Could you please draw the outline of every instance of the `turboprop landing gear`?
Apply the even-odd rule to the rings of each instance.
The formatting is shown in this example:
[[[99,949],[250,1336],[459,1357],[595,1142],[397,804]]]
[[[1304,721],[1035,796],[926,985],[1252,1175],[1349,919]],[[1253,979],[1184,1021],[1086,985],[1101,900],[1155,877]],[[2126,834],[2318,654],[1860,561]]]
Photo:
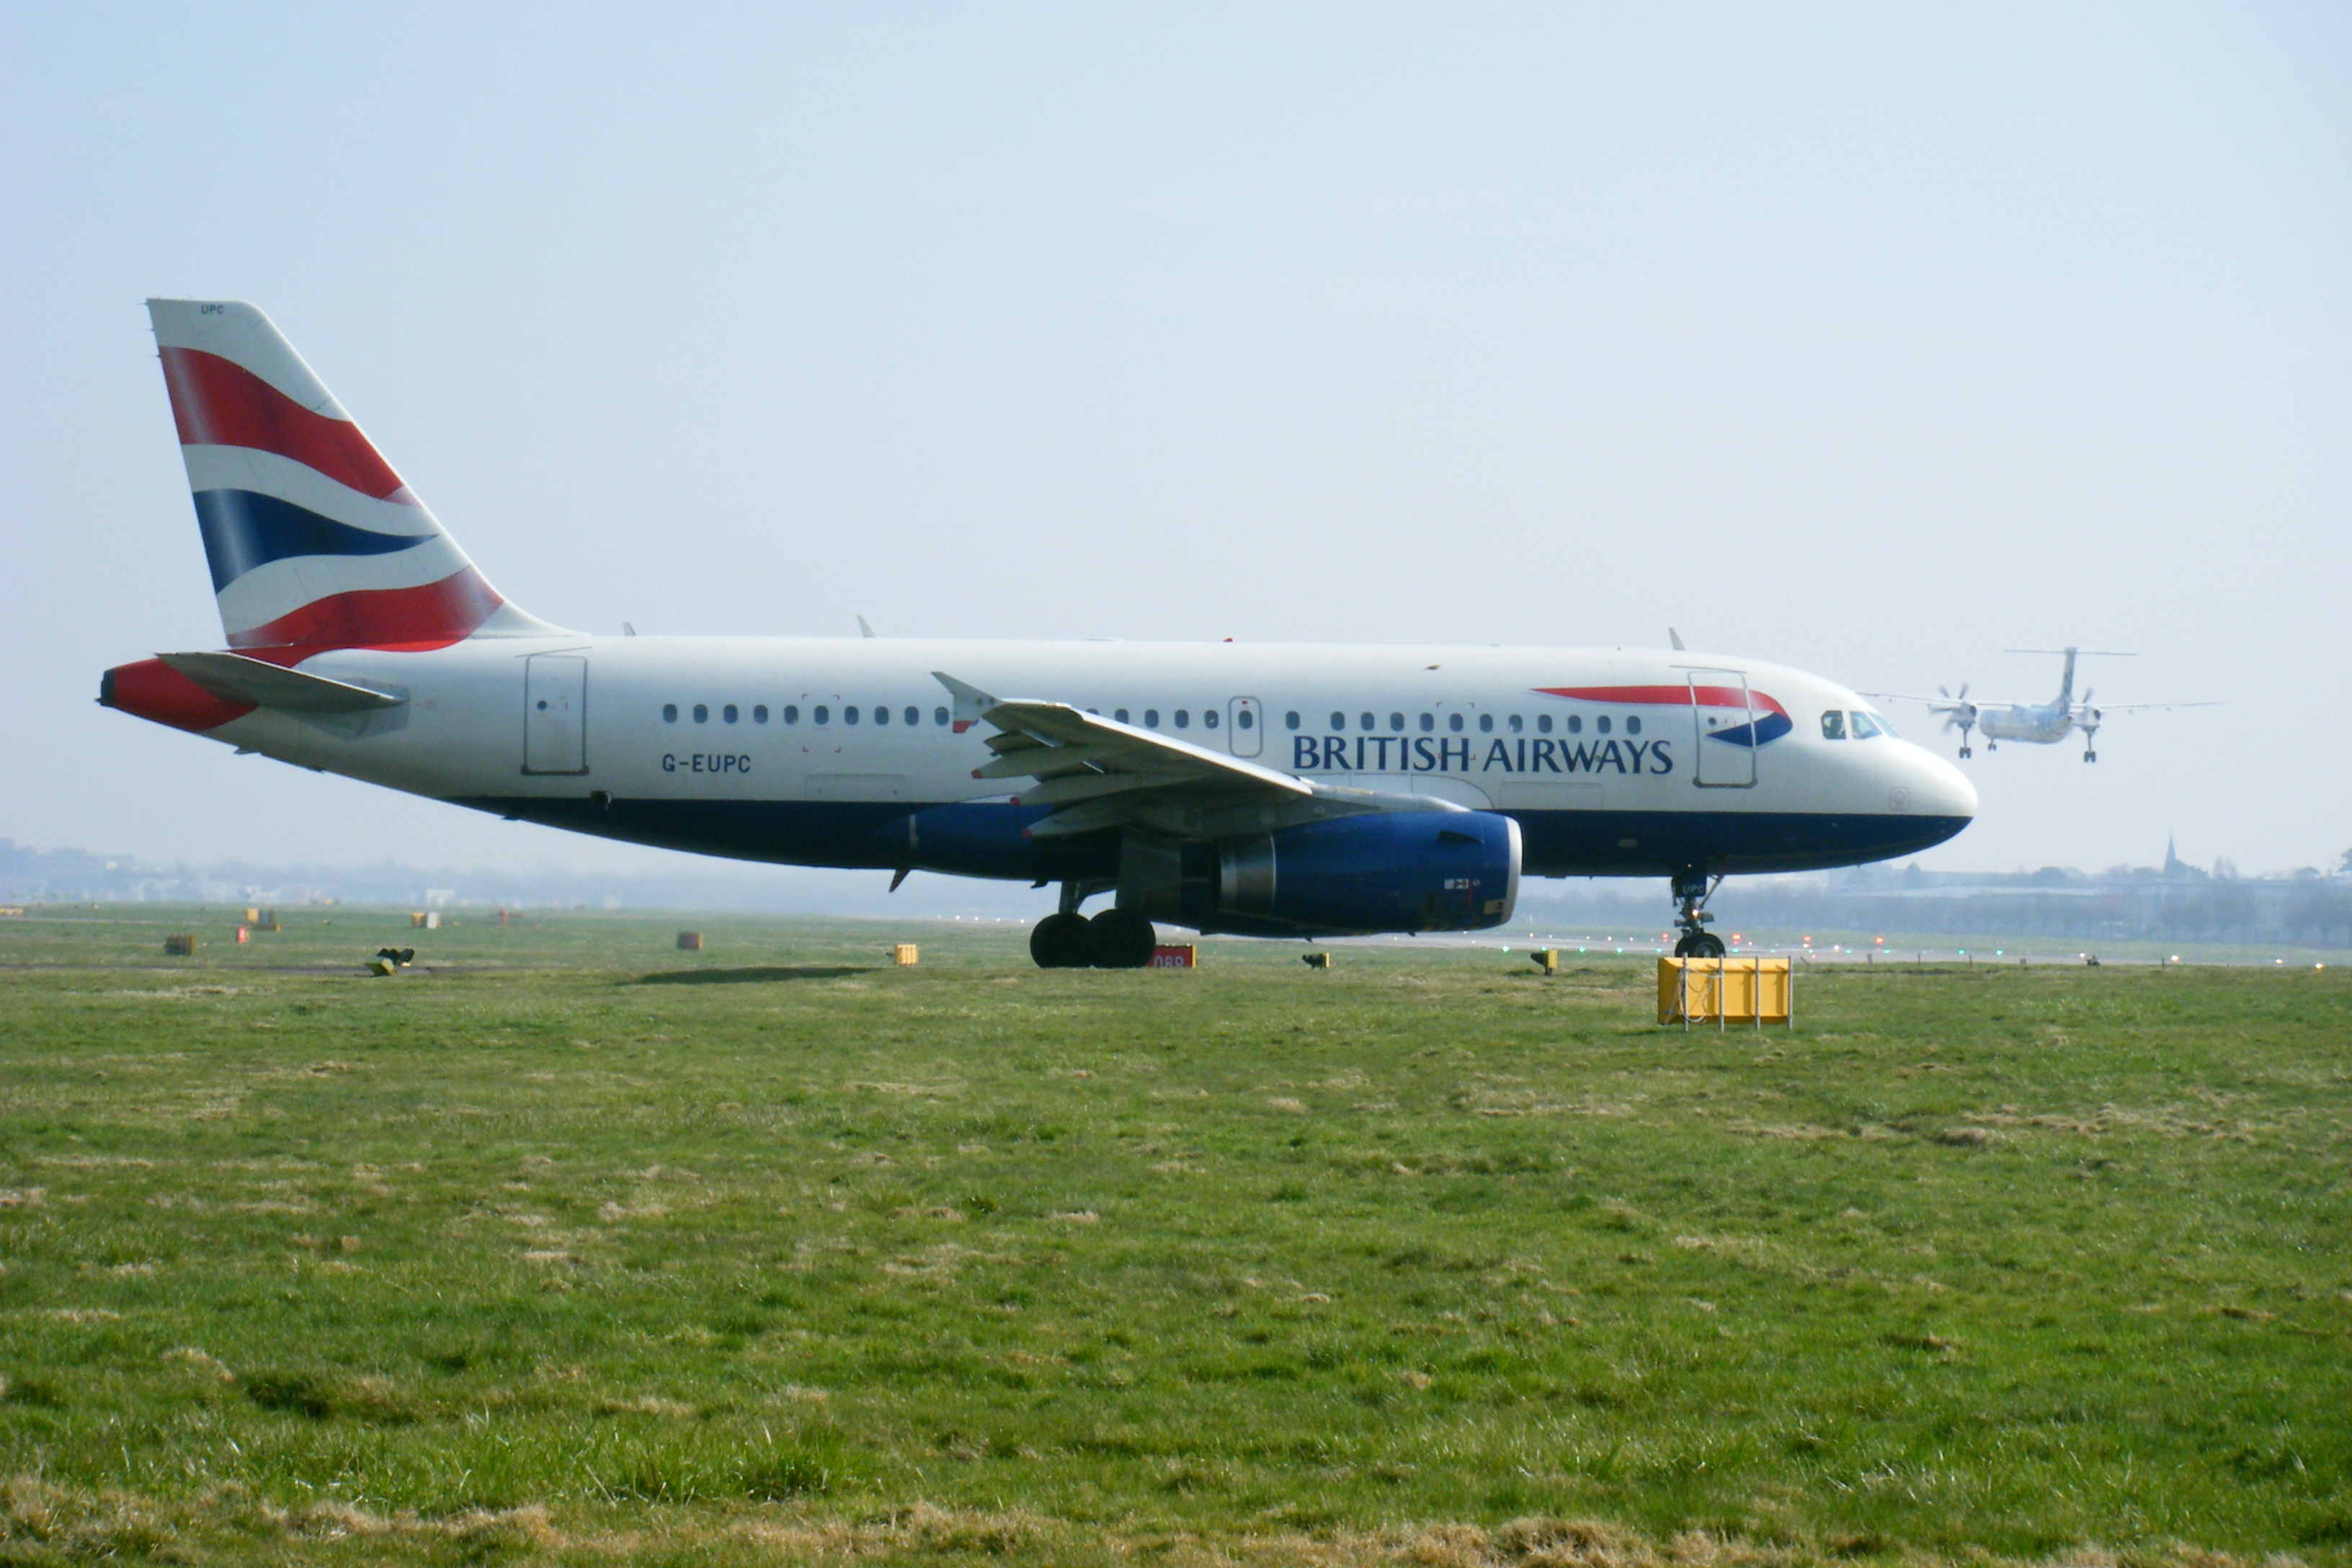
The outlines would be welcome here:
[[[1071,882],[1064,884],[1059,911],[1037,922],[1029,940],[1033,959],[1040,968],[1137,968],[1148,966],[1158,942],[1152,921],[1133,909],[1108,908],[1088,920],[1078,908],[1088,893],[1104,889]]]
[[[1677,901],[1676,928],[1681,933],[1675,945],[1675,956],[1688,958],[1712,958],[1724,956],[1727,948],[1722,941],[1704,928],[1714,918],[1704,910],[1705,904],[1724,879],[1718,874],[1711,883],[1702,872],[1684,872],[1673,878],[1673,895]]]

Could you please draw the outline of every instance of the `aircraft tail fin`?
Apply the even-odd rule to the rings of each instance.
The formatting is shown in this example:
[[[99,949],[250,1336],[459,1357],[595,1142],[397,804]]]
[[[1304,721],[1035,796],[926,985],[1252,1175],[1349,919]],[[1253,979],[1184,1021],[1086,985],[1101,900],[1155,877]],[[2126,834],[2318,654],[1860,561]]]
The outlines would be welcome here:
[[[334,647],[430,649],[476,636],[544,633],[557,629],[519,610],[496,592],[262,311],[246,302],[151,300],[148,305],[225,632],[230,647],[278,663]]]

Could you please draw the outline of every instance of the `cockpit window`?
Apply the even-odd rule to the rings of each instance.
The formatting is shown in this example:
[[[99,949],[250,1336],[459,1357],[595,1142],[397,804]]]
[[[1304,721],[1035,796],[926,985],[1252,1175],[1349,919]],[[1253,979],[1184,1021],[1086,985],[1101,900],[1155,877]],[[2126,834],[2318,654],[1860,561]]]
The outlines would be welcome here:
[[[1846,734],[1844,714],[1842,710],[1831,710],[1823,712],[1821,721],[1822,734],[1825,740],[1843,740]]]
[[[1870,713],[1864,710],[1855,710],[1851,714],[1853,737],[1857,740],[1872,738],[1889,732],[1881,721]]]

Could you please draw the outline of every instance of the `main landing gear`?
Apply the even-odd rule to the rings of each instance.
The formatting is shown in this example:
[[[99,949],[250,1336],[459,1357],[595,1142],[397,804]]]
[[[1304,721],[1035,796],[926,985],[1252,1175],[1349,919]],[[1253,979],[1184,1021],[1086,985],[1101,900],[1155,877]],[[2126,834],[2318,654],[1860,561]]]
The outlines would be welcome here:
[[[1718,874],[1711,883],[1703,872],[1688,871],[1676,874],[1672,880],[1673,895],[1677,904],[1675,925],[1680,934],[1674,948],[1675,956],[1687,958],[1719,958],[1726,954],[1726,944],[1704,927],[1714,919],[1703,907],[1724,879]]]
[[[1075,882],[1064,884],[1061,910],[1039,921],[1033,930],[1030,943],[1033,959],[1040,968],[1137,968],[1148,966],[1158,941],[1152,922],[1138,910],[1113,907],[1088,918],[1078,910],[1086,890]]]
[[[2086,745],[2083,759],[2085,763],[2095,763],[2097,760],[2097,754],[2095,751],[2095,739],[2096,726],[2086,726],[2084,731]]]

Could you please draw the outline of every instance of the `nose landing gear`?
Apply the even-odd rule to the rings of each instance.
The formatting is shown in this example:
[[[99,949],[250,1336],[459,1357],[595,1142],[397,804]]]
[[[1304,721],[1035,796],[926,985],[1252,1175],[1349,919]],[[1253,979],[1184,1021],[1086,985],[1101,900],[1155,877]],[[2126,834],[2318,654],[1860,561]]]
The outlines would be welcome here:
[[[1723,941],[1704,928],[1714,918],[1705,911],[1705,904],[1724,879],[1719,874],[1710,882],[1702,871],[1687,871],[1676,874],[1672,880],[1673,894],[1677,905],[1675,926],[1680,934],[1675,945],[1675,956],[1688,958],[1723,957],[1727,950]]]

